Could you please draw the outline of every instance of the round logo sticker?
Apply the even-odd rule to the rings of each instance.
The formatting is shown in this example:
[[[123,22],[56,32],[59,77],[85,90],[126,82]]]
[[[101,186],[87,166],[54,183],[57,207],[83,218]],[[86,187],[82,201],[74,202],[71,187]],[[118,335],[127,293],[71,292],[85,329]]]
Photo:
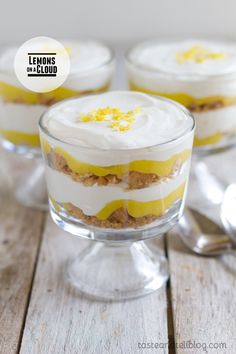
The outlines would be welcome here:
[[[31,91],[38,92],[48,92],[54,90],[63,84],[67,77],[70,71],[70,59],[67,51],[61,43],[54,39],[47,37],[36,37],[27,41],[20,46],[16,54],[14,62],[14,67],[16,75],[21,84]]]

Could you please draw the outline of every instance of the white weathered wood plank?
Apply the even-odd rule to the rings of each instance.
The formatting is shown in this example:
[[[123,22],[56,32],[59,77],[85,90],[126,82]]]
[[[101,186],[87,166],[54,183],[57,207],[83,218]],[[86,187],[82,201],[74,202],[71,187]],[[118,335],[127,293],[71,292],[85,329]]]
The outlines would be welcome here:
[[[17,351],[25,318],[31,287],[40,240],[44,218],[43,213],[30,210],[17,204],[11,194],[12,188],[14,184],[13,176],[16,178],[19,173],[17,164],[12,161],[8,165],[8,157],[2,150],[0,153],[1,158],[0,199],[0,353],[8,354],[17,353]]]
[[[221,257],[213,258],[199,257],[187,250],[180,240],[176,228],[168,236],[168,249],[171,277],[171,294],[173,310],[173,316],[175,339],[176,345],[179,345],[190,340],[208,346],[212,343],[223,343],[223,347],[216,349],[207,348],[208,352],[213,354],[218,353],[224,353],[231,354],[236,353],[236,337],[235,333],[236,325],[236,303],[235,299],[236,279],[236,257],[232,255],[225,255]],[[179,348],[176,349],[177,354],[192,353],[196,354],[207,352],[200,348],[187,349]],[[204,219],[198,218],[208,231],[216,231],[215,226],[210,224]]]
[[[59,230],[48,217],[44,236],[27,317],[22,341],[21,354],[34,353],[46,354],[53,353],[87,353],[91,354],[104,353],[114,354],[123,353],[128,354],[142,352],[150,353],[155,351],[141,351],[138,347],[138,342],[167,342],[167,325],[166,292],[164,288],[153,294],[140,299],[115,303],[95,302],[82,297],[65,281],[64,268],[66,260],[75,255],[88,243]],[[168,353],[167,349],[159,353]]]

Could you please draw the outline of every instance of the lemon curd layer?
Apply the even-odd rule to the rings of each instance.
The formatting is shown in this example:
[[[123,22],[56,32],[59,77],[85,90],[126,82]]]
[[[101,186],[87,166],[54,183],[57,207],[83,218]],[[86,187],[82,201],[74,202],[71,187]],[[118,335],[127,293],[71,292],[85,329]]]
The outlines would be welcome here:
[[[4,101],[9,102],[25,103],[31,105],[41,103],[47,105],[47,104],[59,101],[86,93],[86,91],[78,91],[74,90],[64,87],[60,87],[53,91],[45,93],[38,93],[21,88],[4,82],[0,82],[0,95]],[[106,85],[98,89],[89,91],[90,92],[103,92],[108,89],[109,85]]]
[[[132,200],[115,200],[108,204],[95,215],[97,219],[102,221],[108,219],[117,209],[123,208],[127,211],[129,215],[135,218],[138,218],[146,216],[150,216],[150,215],[158,217],[162,216],[176,201],[182,199],[184,194],[185,188],[185,183],[184,183],[178,187],[178,188],[162,199],[149,201],[147,202],[143,202]],[[51,195],[50,199],[56,211],[60,212],[60,206],[58,202],[57,203]],[[60,204],[66,209],[70,210],[69,202]]]
[[[199,98],[197,98],[186,93],[172,93],[160,92],[141,87],[131,82],[129,84],[130,89],[134,91],[137,91],[153,95],[162,96],[173,100],[187,107],[193,104],[199,105],[208,104],[219,102],[221,102],[223,106],[228,106],[236,104],[236,96],[229,96],[217,95]]]
[[[174,155],[167,160],[162,161],[148,160],[139,160],[133,161],[127,164],[123,164],[111,166],[98,166],[89,164],[78,160],[71,156],[68,152],[61,148],[57,147],[51,150],[50,145],[44,140],[42,147],[45,154],[46,155],[52,151],[57,154],[63,157],[66,161],[69,167],[73,172],[81,174],[85,174],[89,173],[98,176],[105,176],[109,174],[116,175],[122,175],[131,171],[134,171],[142,173],[151,173],[155,174],[159,176],[166,176],[170,175],[173,171],[174,167],[176,163],[184,163],[188,159],[191,154],[191,150],[184,150],[183,152]]]
[[[174,202],[183,197],[185,187],[185,183],[184,183],[174,191],[164,198],[159,200],[155,200],[147,202],[143,202],[132,200],[117,200],[110,203],[103,208],[100,212],[95,215],[99,220],[103,220],[107,219],[110,215],[118,209],[123,208],[127,209],[129,215],[133,217],[137,218],[149,215],[161,216],[171,207]]]
[[[33,147],[38,147],[40,144],[39,134],[30,134],[21,132],[13,131],[1,130],[0,128],[0,133],[2,137],[14,144],[17,145],[27,145]]]
[[[195,147],[207,145],[211,145],[220,143],[224,136],[224,134],[220,132],[216,132],[216,133],[206,137],[202,138],[195,136],[194,141],[194,145]]]

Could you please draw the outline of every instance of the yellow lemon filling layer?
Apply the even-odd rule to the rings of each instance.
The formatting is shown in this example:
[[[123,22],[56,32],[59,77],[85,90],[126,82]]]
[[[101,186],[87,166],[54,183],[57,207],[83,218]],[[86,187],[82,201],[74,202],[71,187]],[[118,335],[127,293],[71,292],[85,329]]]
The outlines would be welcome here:
[[[14,131],[0,130],[0,134],[7,140],[16,145],[27,145],[32,147],[36,147],[40,146],[39,134],[31,134],[20,132]]]
[[[109,203],[101,210],[95,215],[97,219],[102,221],[108,219],[114,212],[120,208],[126,209],[129,215],[135,218],[153,215],[158,217],[164,214],[177,200],[182,199],[184,194],[185,188],[185,182],[174,191],[164,198],[147,202],[143,202],[132,200],[116,200]],[[50,199],[54,207],[58,211],[60,211],[60,207],[50,195]],[[63,207],[68,210],[68,203],[63,203]]]
[[[80,95],[86,92],[78,91],[63,87],[60,87],[50,92],[44,93],[38,93],[14,86],[4,82],[0,82],[0,94],[4,101],[9,102],[16,102],[30,104],[41,104],[46,103],[51,101],[53,102],[58,101]],[[107,85],[95,90],[91,90],[91,92],[102,92],[108,89],[109,85]]]
[[[222,139],[224,135],[220,132],[216,132],[215,134],[208,136],[204,138],[200,138],[196,136],[194,138],[194,146],[196,147],[200,146],[209,145],[218,144]]]
[[[220,95],[204,97],[202,98],[197,98],[192,96],[185,93],[167,93],[159,92],[140,87],[130,82],[129,85],[131,90],[138,91],[149,94],[161,96],[174,100],[185,106],[189,106],[193,104],[199,105],[213,103],[221,101],[224,106],[229,106],[235,104],[236,104],[236,96],[230,96],[228,97]]]
[[[109,174],[116,175],[122,175],[131,171],[134,171],[142,173],[151,173],[155,174],[159,176],[166,176],[170,175],[173,171],[174,166],[177,161],[182,163],[188,159],[191,154],[191,150],[185,150],[178,154],[173,155],[172,157],[167,160],[163,161],[147,160],[141,160],[133,161],[128,164],[117,165],[111,166],[98,166],[78,161],[62,148],[57,147],[53,149],[53,151],[63,157],[66,161],[69,167],[72,171],[76,173],[83,174],[90,173],[97,176],[105,176]],[[42,148],[45,154],[49,154],[51,150],[50,145],[44,140],[42,143]]]
[[[95,215],[100,220],[104,220],[108,218],[113,212],[120,208],[123,208],[127,209],[129,215],[133,217],[137,218],[149,215],[161,216],[167,211],[175,201],[182,198],[184,193],[185,187],[185,183],[184,183],[174,191],[164,198],[163,199],[146,202],[143,202],[131,200],[117,200],[110,203],[105,206],[100,212]]]

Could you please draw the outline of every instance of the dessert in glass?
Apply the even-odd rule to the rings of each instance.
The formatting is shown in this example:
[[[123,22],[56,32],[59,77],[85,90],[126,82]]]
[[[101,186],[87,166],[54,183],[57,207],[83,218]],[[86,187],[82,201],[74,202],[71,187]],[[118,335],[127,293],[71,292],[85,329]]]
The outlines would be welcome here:
[[[55,103],[67,98],[99,92],[107,91],[111,82],[114,66],[114,59],[112,51],[106,46],[96,41],[89,40],[87,41],[61,41],[70,56],[70,73],[63,85],[51,92],[39,93],[28,90],[18,81],[14,71],[14,59],[19,46],[15,45],[3,46],[0,50],[0,126],[1,144],[6,149],[32,159],[41,156],[38,128],[38,122],[41,115],[48,107]],[[23,184],[16,186],[16,198],[25,205],[44,208],[45,204],[44,195],[41,191],[44,187],[43,179],[44,171],[42,167],[41,159],[36,159],[32,165],[32,169],[27,176],[23,176]],[[34,193],[37,189],[38,193]]]
[[[165,98],[155,98],[142,93],[126,91],[115,91],[98,95],[66,100],[51,107],[40,119],[40,140],[46,166],[46,179],[48,190],[51,216],[57,225],[72,234],[101,242],[93,242],[69,265],[68,272],[69,278],[77,288],[91,296],[101,298],[120,299],[140,296],[155,290],[164,284],[168,276],[167,261],[154,250],[150,250],[142,240],[157,236],[169,230],[182,215],[187,187],[193,139],[194,131],[194,120],[191,114],[181,105]]]
[[[201,203],[207,202],[206,197],[208,193],[206,186],[214,184],[217,189],[217,181],[210,176],[206,164],[199,160],[201,156],[224,151],[234,146],[236,142],[236,43],[228,41],[196,40],[162,41],[152,41],[140,44],[130,50],[126,58],[128,77],[131,90],[135,90],[172,99],[186,106],[193,114],[196,120],[196,128],[194,142],[195,161],[193,165],[191,181],[194,185],[205,189]],[[214,202],[214,196],[211,192],[207,198]]]
[[[207,153],[235,144],[236,138],[236,43],[198,40],[184,40],[186,41],[165,42],[165,43],[154,41],[145,43],[138,45],[129,51],[127,55],[127,65],[129,85],[132,90],[139,91],[155,95],[163,96],[174,100],[184,105],[193,113],[196,120],[196,129],[194,143],[195,150],[200,153]]]

